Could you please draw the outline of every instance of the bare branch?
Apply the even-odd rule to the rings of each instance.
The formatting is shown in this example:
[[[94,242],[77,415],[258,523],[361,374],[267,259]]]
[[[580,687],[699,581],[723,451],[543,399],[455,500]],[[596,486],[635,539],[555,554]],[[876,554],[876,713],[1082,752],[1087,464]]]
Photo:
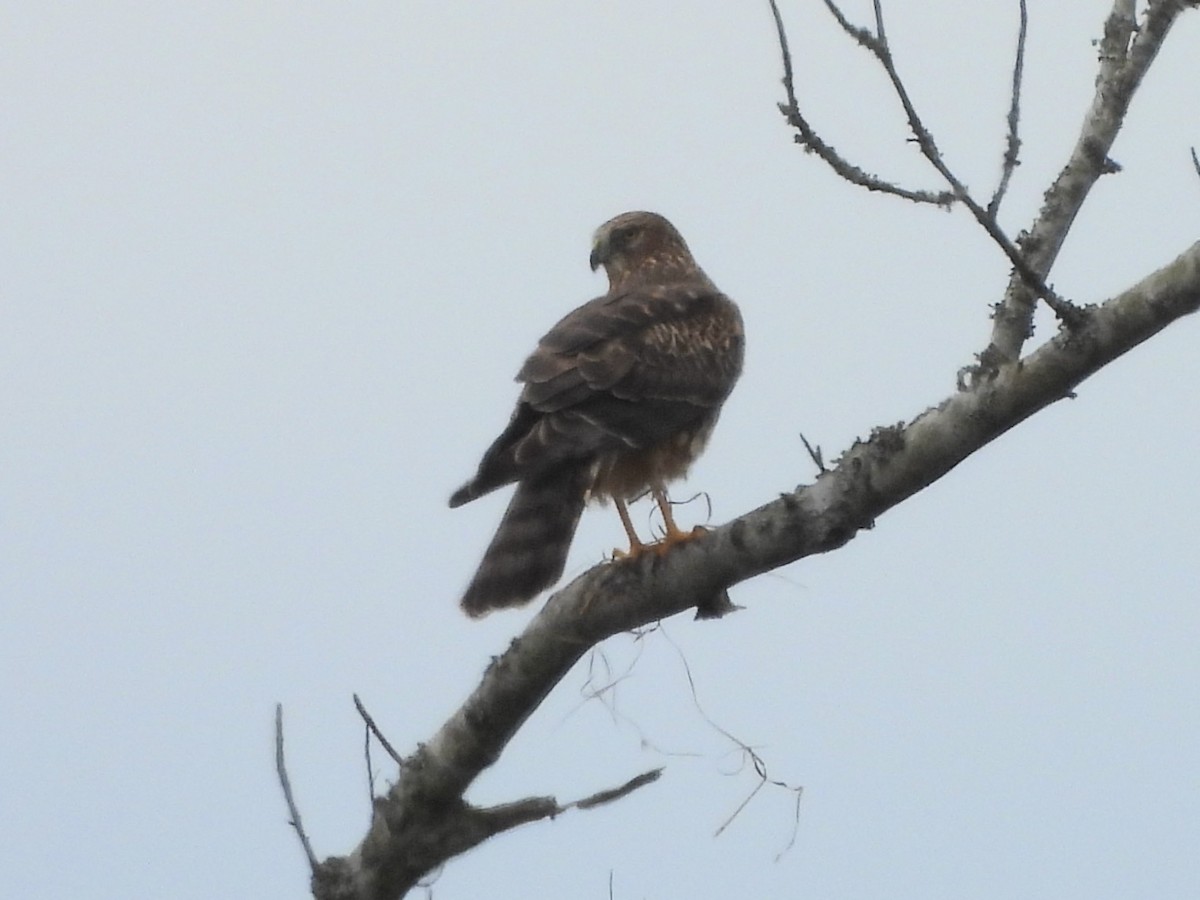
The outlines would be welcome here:
[[[275,716],[275,734],[276,768],[277,774],[289,812],[289,823],[297,833],[309,863],[310,871],[315,876],[320,865],[307,835],[303,827],[301,817],[291,787],[285,766],[282,704],[277,704]]]
[[[814,153],[826,163],[834,172],[845,180],[870,190],[893,195],[919,203],[931,204],[947,208],[954,202],[954,196],[948,192],[938,192],[906,189],[870,174],[846,160],[830,145],[821,139],[802,114],[795,94],[792,61],[782,18],[775,0],[769,0],[774,18],[783,61],[784,75],[783,80],[787,102],[777,106],[790,125],[798,131],[795,141],[807,151]]]
[[[819,446],[815,448],[811,445],[803,433],[800,433],[800,438],[811,459],[817,468],[819,472],[824,473],[828,471],[823,459],[822,451]]]
[[[911,130],[922,154],[950,186],[956,199],[965,205],[979,224],[1008,257],[1015,271],[1035,298],[1042,298],[1061,321],[1069,327],[1076,327],[1082,324],[1083,312],[1068,301],[1060,297],[1044,283],[1041,276],[1029,266],[1023,254],[1004,233],[996,221],[971,195],[967,188],[945,163],[933,137],[918,113],[897,70],[886,35],[881,0],[874,0],[873,5],[877,31],[873,40],[860,42],[874,54],[882,65],[905,112]]]
[[[887,51],[887,40],[882,10],[881,0],[873,0],[873,9],[876,27],[876,53],[880,53],[880,50]]]
[[[740,581],[798,559],[839,548],[892,507],[928,485],[1007,430],[1070,393],[1081,381],[1179,318],[1200,308],[1200,241],[1167,266],[1093,310],[1077,332],[1061,332],[1017,365],[1003,366],[994,378],[968,392],[958,392],[906,425],[875,429],[868,441],[858,442],[812,484],[803,486],[660,557],[654,555],[596,566],[554,594],[507,650],[488,667],[479,686],[431,739],[407,759],[394,786],[377,801],[372,828],[353,854],[324,860],[313,877],[316,898],[398,898],[430,869],[481,840],[498,821],[505,826],[551,814],[553,800],[533,800],[485,811],[473,810],[461,799],[475,778],[497,758],[525,720],[588,649],[605,638],[676,614]]]
[[[404,761],[380,730],[362,703],[357,693],[353,697],[353,701],[370,734],[373,734],[385,751],[397,764],[402,766]]]
[[[660,767],[643,773],[631,779],[624,784],[614,788],[598,792],[590,796],[568,804],[567,808],[589,809],[618,800],[638,789],[657,780],[664,770]]]
[[[1115,0],[1100,43],[1100,69],[1093,100],[1070,158],[1045,195],[1045,202],[1031,227],[1016,239],[1028,268],[1041,279],[1049,273],[1079,211],[1097,180],[1118,168],[1108,156],[1136,90],[1183,7],[1175,0],[1150,4],[1140,28],[1136,25],[1134,0]],[[993,372],[1003,363],[1018,360],[1024,343],[1032,333],[1035,293],[1024,276],[1015,272],[994,314],[990,345],[979,355],[981,371]]]
[[[1200,158],[1197,154],[1196,147],[1191,147],[1191,156],[1193,164],[1198,176],[1200,176]]]
[[[876,35],[871,33],[868,29],[856,26],[851,23],[832,0],[824,0],[825,5],[840,26],[853,40],[873,53],[877,53],[878,39]]]
[[[1019,154],[1021,143],[1019,136],[1020,100],[1027,32],[1028,18],[1026,0],[1019,0],[1020,22],[1012,80],[1010,108],[1007,117],[1008,130],[1000,180],[987,207],[987,212],[990,218],[995,219],[1013,173],[1019,162]]]
[[[498,834],[516,827],[560,814],[565,809],[552,797],[533,797],[481,809],[466,808],[464,819],[471,827],[472,834],[469,846],[462,847],[464,851]]]

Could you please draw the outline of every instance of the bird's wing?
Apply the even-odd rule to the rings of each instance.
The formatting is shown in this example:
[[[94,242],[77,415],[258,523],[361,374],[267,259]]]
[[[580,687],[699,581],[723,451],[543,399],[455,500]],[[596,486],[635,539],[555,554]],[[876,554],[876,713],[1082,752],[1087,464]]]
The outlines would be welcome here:
[[[701,409],[719,406],[727,395],[741,368],[743,334],[741,320],[734,305],[707,281],[655,286],[596,299],[573,311],[549,331],[517,375],[526,384],[520,399],[542,414],[572,409],[584,411],[606,397],[634,403],[683,402]]]
[[[509,424],[484,455],[476,476],[456,493],[450,502],[455,507],[505,484],[563,464],[588,463],[607,451],[643,449],[699,425],[717,412],[740,372],[744,340],[740,316],[735,305],[703,278],[692,283],[652,286],[598,298],[569,313],[544,336],[517,376],[525,386]]]

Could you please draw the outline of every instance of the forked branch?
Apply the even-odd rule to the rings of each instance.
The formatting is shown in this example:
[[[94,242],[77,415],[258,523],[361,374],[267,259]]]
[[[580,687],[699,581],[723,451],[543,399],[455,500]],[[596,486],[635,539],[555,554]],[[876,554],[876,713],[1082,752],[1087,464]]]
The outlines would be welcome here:
[[[1019,235],[1016,242],[1028,267],[1042,279],[1048,275],[1084,202],[1101,176],[1119,171],[1119,166],[1108,155],[1123,123],[1132,98],[1185,4],[1174,0],[1159,0],[1149,5],[1139,26],[1136,19],[1134,0],[1115,0],[1105,24],[1099,47],[1099,68],[1093,99],[1067,163],[1046,192],[1043,205],[1031,226]],[[991,342],[979,355],[978,374],[991,375],[1003,364],[1016,361],[1032,331],[1035,297],[1023,278],[1013,277],[994,312]]]
[[[873,1],[875,31],[854,25],[832,0],[824,0],[825,6],[845,33],[874,56],[883,68],[904,111],[914,139],[922,154],[951,189],[943,195],[966,206],[977,222],[1008,258],[1015,272],[1034,297],[1043,299],[1065,325],[1072,327],[1081,324],[1084,313],[1045,284],[1042,276],[1030,266],[1018,248],[1000,228],[992,207],[998,207],[1012,170],[1018,163],[1017,121],[1019,114],[1019,86],[1023,63],[1026,17],[1022,14],[1022,26],[1018,39],[1017,63],[1014,69],[1014,91],[1009,114],[1009,137],[1001,183],[987,209],[979,203],[945,161],[929,128],[925,125],[897,69],[886,31],[881,0]],[[785,33],[775,0],[770,0],[784,57],[785,83],[788,99],[785,109],[792,124],[803,119],[796,107],[794,91],[791,87],[791,68]]]
[[[801,111],[795,92],[792,60],[785,29],[776,0],[769,0],[775,23],[783,61],[786,102],[778,106],[788,123],[798,132],[794,140],[807,151],[814,153],[826,163],[834,172],[847,181],[870,190],[893,195],[918,203],[931,204],[950,209],[956,198],[952,192],[944,191],[939,192],[905,188],[871,174],[847,160],[819,136]]]

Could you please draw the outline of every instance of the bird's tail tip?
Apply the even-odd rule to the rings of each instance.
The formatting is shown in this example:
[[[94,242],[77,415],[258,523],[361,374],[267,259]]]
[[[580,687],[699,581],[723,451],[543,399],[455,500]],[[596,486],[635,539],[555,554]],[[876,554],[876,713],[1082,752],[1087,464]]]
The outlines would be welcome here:
[[[568,551],[584,505],[588,470],[580,465],[553,470],[519,483],[500,524],[460,602],[465,613],[472,618],[478,618],[494,610],[524,605],[558,581],[564,570]],[[476,483],[468,483],[451,497],[451,505],[461,498],[463,503],[480,493]]]
[[[480,619],[493,611],[519,604],[498,604],[485,602],[483,598],[473,597],[469,594],[463,597],[460,602],[460,607],[467,616],[474,620]]]
[[[477,498],[479,494],[475,486],[475,482],[471,481],[463,485],[452,494],[449,500],[449,507],[453,509],[461,506]]]

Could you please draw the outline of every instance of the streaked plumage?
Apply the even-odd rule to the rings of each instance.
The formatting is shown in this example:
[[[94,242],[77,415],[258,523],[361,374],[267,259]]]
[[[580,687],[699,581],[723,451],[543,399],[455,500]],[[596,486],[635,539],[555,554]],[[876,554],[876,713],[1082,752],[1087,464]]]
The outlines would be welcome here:
[[[485,453],[475,477],[452,495],[449,506],[457,507],[508,483],[518,487],[475,575],[461,600],[470,616],[527,602],[559,579],[582,509],[589,498],[615,501],[630,536],[633,556],[643,548],[630,526],[624,504],[651,490],[664,510],[670,541],[681,539],[665,502],[665,484],[682,476],[701,451],[742,368],[744,336],[739,310],[699,269],[678,231],[662,215],[629,211],[597,229],[590,262],[593,270],[603,264],[610,280],[609,292],[570,312],[543,337],[516,377],[524,386],[508,426]]]

